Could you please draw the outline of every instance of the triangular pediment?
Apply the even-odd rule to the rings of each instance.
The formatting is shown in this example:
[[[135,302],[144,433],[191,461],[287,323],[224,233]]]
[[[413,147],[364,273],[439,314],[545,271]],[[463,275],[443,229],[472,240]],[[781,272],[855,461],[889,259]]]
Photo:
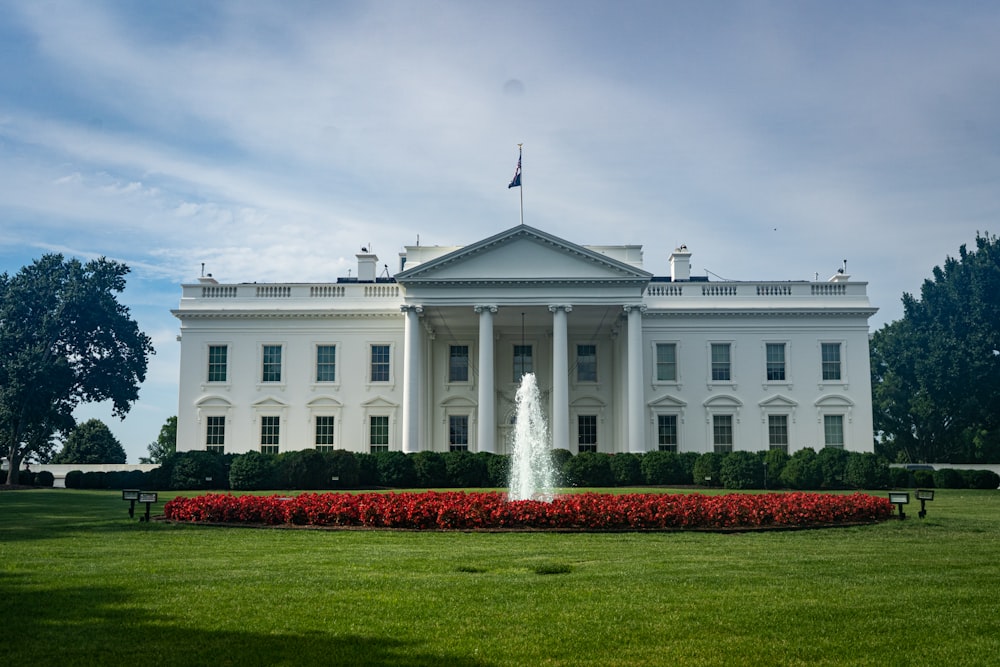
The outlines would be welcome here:
[[[626,263],[527,226],[521,225],[501,233],[406,270],[396,275],[397,282],[405,286],[439,284],[588,283],[646,284],[652,275]]]

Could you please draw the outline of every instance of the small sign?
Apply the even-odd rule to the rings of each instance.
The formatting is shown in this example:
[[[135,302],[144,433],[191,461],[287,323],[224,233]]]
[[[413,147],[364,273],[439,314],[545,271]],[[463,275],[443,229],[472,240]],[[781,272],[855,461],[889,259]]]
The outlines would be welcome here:
[[[158,499],[158,494],[155,492],[140,492],[138,500],[143,503],[156,503]]]
[[[139,500],[140,491],[137,489],[122,489],[122,500],[127,501],[134,501]]]

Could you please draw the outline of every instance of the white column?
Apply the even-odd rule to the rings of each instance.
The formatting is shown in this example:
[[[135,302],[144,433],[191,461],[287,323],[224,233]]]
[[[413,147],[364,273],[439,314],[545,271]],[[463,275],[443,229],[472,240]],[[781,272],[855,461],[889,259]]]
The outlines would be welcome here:
[[[568,392],[568,368],[567,313],[573,309],[571,305],[550,305],[549,309],[553,314],[553,359],[552,363],[553,381],[551,423],[552,421],[552,448],[570,450],[569,427]]]
[[[628,435],[628,452],[640,453],[646,450],[644,423],[643,359],[642,340],[642,313],[646,307],[637,305],[623,306],[627,314],[627,367]]]
[[[494,374],[494,359],[493,314],[497,312],[497,306],[489,305],[478,305],[473,308],[480,315],[479,328],[478,417],[477,422],[477,451],[496,453],[495,385]]]
[[[400,308],[405,314],[404,341],[403,415],[402,452],[413,453],[420,450],[420,431],[421,397],[420,386],[422,371],[422,349],[419,317],[422,312],[422,306],[404,305]]]

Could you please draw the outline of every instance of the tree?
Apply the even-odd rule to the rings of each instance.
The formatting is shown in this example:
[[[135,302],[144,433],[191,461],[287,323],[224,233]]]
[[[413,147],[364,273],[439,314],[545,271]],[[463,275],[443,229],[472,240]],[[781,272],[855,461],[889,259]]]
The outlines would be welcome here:
[[[81,403],[110,400],[114,415],[123,418],[137,398],[140,384],[144,381],[152,343],[115,296],[124,290],[128,266],[103,258],[84,263],[75,259],[65,260],[60,254],[49,254],[20,270],[16,275],[0,274],[0,449],[6,453],[10,466],[7,485],[16,485],[22,460],[37,460],[56,433],[68,433],[76,425],[71,413]]]
[[[974,252],[961,245],[958,258],[947,257],[943,267],[934,266],[932,279],[924,280],[919,297],[903,294],[904,317],[875,333],[871,344],[873,395],[876,431],[880,434],[877,452],[897,461],[937,461],[970,462],[1000,460],[1000,413],[994,408],[1000,401],[1000,282],[1000,238],[977,234]]]
[[[71,431],[64,444],[62,450],[52,459],[53,463],[93,464],[112,463],[125,463],[127,458],[124,448],[107,426],[100,419],[90,419],[78,425]]]
[[[171,416],[166,421],[160,430],[157,440],[147,445],[148,457],[140,457],[140,463],[154,464],[163,463],[168,457],[176,452],[177,416]]]

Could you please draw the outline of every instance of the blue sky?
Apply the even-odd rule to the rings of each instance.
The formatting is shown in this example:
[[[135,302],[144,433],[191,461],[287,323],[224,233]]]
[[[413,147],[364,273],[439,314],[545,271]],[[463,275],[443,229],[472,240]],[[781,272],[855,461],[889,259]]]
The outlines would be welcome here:
[[[831,276],[846,258],[853,279],[867,281],[874,306],[873,330],[902,316],[901,293],[916,292],[933,267],[981,232],[1000,229],[1000,4],[988,2],[726,2],[456,1],[302,2],[226,1],[64,2],[0,0],[0,271],[13,272],[46,252],[117,258],[133,267],[123,299],[157,348],[140,399],[124,423],[99,404],[77,414],[106,420],[135,463],[177,406],[178,322],[168,313],[202,265],[222,281],[330,281],[356,267],[354,253],[369,244],[391,268],[404,244],[467,244],[518,224],[518,191],[506,189],[522,141],[525,223],[582,244],[643,243],[646,269],[666,276],[670,250],[683,242],[693,251],[692,272],[740,280],[806,280]]]

